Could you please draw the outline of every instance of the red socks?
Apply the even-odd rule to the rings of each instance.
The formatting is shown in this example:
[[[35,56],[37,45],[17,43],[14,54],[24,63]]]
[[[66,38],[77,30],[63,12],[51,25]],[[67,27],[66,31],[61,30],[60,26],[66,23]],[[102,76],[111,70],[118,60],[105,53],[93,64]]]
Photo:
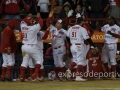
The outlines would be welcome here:
[[[116,72],[116,65],[113,65],[111,68],[111,71],[114,75]]]
[[[34,75],[34,77],[38,77],[38,76],[40,69],[41,65],[40,64],[36,64],[35,67],[35,71],[33,75],[32,76]]]
[[[20,79],[24,80],[25,79],[25,75],[26,67],[21,66],[20,69]]]
[[[78,65],[77,68],[76,76],[81,76],[81,73],[83,76],[83,66],[82,65]]]
[[[83,66],[83,71],[84,73],[87,72],[87,65]]]
[[[72,71],[72,70],[76,65],[76,63],[74,62],[72,62],[69,67],[69,70]]]
[[[64,67],[60,67],[60,71],[62,74],[62,78],[65,78],[65,72],[66,68]]]
[[[7,69],[6,67],[2,67],[2,73],[1,78],[4,79],[5,79],[5,77]]]
[[[12,69],[13,71],[13,66],[9,66],[7,67],[8,73],[8,79],[11,79]]]
[[[56,67],[55,72],[56,74],[56,78],[59,79],[59,75],[58,75],[60,71],[60,67]]]
[[[30,76],[31,78],[35,70],[35,68],[30,68]]]

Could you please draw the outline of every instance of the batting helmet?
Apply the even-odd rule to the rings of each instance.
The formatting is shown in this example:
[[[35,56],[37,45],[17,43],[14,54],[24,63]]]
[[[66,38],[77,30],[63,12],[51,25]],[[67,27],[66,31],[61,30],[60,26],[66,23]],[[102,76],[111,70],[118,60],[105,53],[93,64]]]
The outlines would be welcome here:
[[[33,23],[34,21],[32,17],[27,16],[27,17],[22,20],[23,21],[28,25],[34,24]]]

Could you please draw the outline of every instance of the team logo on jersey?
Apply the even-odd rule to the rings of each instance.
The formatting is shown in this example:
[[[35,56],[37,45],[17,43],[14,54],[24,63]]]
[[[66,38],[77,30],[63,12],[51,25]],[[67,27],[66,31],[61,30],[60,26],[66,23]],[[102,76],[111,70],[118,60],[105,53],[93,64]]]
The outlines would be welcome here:
[[[117,30],[115,28],[111,28],[111,32],[115,33],[114,32]]]
[[[62,35],[65,33],[61,31],[58,33]]]
[[[63,51],[59,50],[58,54],[62,54],[62,52]]]

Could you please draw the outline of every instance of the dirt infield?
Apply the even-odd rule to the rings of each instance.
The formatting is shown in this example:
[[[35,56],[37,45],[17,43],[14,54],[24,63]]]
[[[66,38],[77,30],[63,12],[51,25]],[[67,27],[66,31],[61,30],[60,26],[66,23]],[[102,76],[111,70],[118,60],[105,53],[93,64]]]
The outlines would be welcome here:
[[[120,90],[120,79],[116,79],[118,80],[89,80],[85,82],[81,82],[69,81],[63,81],[65,82],[59,81],[47,81],[41,82],[37,81],[33,82],[22,82],[18,81],[14,82],[0,82],[0,90]]]

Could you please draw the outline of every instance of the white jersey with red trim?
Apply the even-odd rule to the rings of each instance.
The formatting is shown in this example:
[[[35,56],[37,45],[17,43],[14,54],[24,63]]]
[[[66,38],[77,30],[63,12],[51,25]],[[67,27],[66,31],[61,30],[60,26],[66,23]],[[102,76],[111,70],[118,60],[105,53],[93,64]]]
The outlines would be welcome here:
[[[106,33],[109,31],[110,31],[115,34],[120,34],[120,27],[115,24],[116,25],[111,26],[108,24],[106,25],[104,25],[101,29],[101,31],[105,33],[104,38],[104,42],[108,44],[113,43],[117,43],[118,42],[118,38],[112,36],[112,35]]]
[[[22,43],[25,44],[37,44],[37,34],[40,30],[40,28],[41,28],[39,24],[36,24],[31,26],[27,26],[27,25],[23,20],[21,23],[21,28],[23,39]]]
[[[66,33],[67,31],[63,29],[57,30],[57,28],[52,25],[50,27],[50,31],[52,36],[51,37],[51,41],[53,49],[55,47],[56,47],[60,46],[65,45],[66,35]]]
[[[69,29],[67,33],[67,36],[71,38],[70,39],[71,44],[79,43],[84,44],[84,40],[89,39],[90,38],[87,32],[87,30],[79,25],[75,25],[70,28]]]
[[[38,43],[37,41],[37,46],[42,49],[45,48],[43,46],[43,42],[42,37],[44,36],[44,32],[43,31],[39,31],[37,34],[37,39]]]

